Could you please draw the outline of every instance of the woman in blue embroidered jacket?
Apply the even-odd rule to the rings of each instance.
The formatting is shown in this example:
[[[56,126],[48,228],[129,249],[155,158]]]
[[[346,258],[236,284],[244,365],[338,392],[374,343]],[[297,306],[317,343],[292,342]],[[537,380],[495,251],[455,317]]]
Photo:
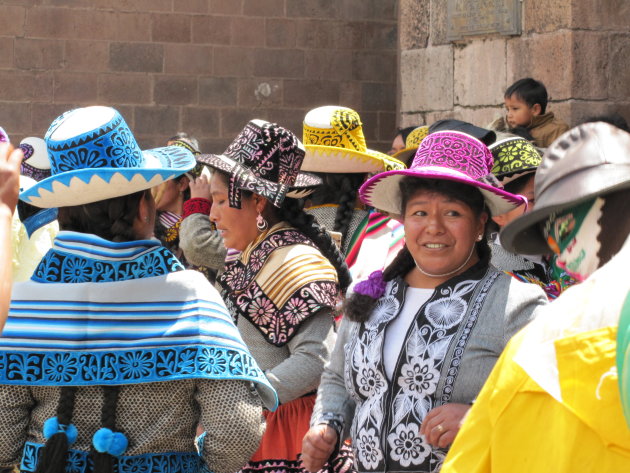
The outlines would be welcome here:
[[[302,437],[308,429],[317,387],[324,365],[329,358],[334,344],[333,315],[340,292],[348,286],[351,278],[342,256],[329,235],[303,209],[300,201],[288,197],[298,192],[302,195],[321,180],[299,172],[305,149],[292,132],[275,124],[260,120],[251,120],[222,155],[202,155],[196,158],[214,169],[210,184],[212,203],[210,218],[215,224],[226,246],[241,252],[237,260],[226,264],[225,271],[218,279],[226,303],[244,340],[277,392],[281,404],[276,412],[266,413],[267,429],[258,449],[244,468],[243,472],[298,472],[302,470],[299,458]]]
[[[271,410],[276,404],[275,393],[243,343],[220,298],[201,273],[185,270],[174,255],[153,238],[155,204],[149,188],[190,170],[195,163],[192,153],[178,146],[141,151],[121,115],[109,107],[90,107],[69,111],[51,124],[46,136],[53,174],[22,193],[20,198],[38,207],[59,207],[60,233],[29,281],[15,285],[7,324],[0,340],[0,414],[0,468],[9,470],[17,466],[24,472],[53,473],[202,472],[234,472],[246,462],[263,433],[262,408],[255,386]],[[209,428],[206,441],[194,446],[196,427],[201,424]]]
[[[303,459],[307,470],[316,472],[334,448],[342,433],[350,431],[355,452],[355,466],[358,472],[407,471],[412,472],[438,472],[448,447],[457,434],[461,422],[506,343],[514,333],[529,321],[535,308],[547,301],[540,287],[517,281],[489,265],[490,254],[484,232],[490,214],[503,212],[522,203],[523,199],[494,187],[488,179],[492,163],[491,154],[485,145],[471,136],[459,132],[443,131],[428,135],[420,145],[410,169],[379,174],[365,183],[360,195],[370,205],[400,216],[404,224],[406,245],[384,272],[373,273],[368,280],[357,284],[354,295],[347,301],[338,339],[330,363],[323,374],[310,430],[304,438]]]

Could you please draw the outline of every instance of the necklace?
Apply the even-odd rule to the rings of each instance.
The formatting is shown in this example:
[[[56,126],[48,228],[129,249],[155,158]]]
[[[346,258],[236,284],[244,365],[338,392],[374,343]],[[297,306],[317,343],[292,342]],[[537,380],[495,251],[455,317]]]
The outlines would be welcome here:
[[[473,245],[469,254],[467,258],[464,263],[454,270],[443,274],[432,274],[427,272],[423,270],[415,259],[414,260],[415,266],[420,272],[426,276],[435,278],[439,277],[443,277],[450,276],[457,273],[467,265],[471,258],[475,249],[475,245]]]

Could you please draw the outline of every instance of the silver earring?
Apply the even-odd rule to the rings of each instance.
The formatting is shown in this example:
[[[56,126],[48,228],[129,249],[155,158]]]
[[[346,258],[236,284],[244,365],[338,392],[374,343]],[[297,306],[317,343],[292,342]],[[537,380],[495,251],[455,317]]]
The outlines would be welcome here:
[[[256,219],[256,224],[257,228],[260,232],[264,232],[268,227],[268,223],[261,214],[258,214],[258,215]]]
[[[483,236],[482,234],[478,235],[477,240],[477,241],[481,241],[483,237]]]

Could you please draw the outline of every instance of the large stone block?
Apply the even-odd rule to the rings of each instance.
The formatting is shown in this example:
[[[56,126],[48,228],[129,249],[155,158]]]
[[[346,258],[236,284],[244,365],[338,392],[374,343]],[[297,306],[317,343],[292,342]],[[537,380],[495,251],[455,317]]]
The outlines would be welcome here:
[[[338,4],[338,0],[291,0],[286,2],[286,13],[287,17],[312,18],[322,18],[327,19],[339,16]]]
[[[452,112],[452,118],[456,118],[485,128],[495,119],[503,115],[502,108],[497,106],[491,107],[476,107],[472,108],[456,106]]]
[[[236,107],[237,99],[237,86],[236,79],[232,78],[211,77],[209,78],[199,78],[199,103],[203,105]]]
[[[135,122],[134,133],[149,135],[153,135],[157,134],[162,135],[164,139],[168,139],[168,137],[173,136],[174,132],[180,129],[180,107],[170,106],[139,106],[135,108]]]
[[[67,72],[54,72],[53,100],[56,102],[67,102],[91,104],[95,103],[97,98],[97,74],[93,73]]]
[[[401,51],[424,48],[426,47],[430,32],[431,8],[431,1],[403,0],[399,0],[399,13],[398,18],[400,34],[400,45]]]
[[[220,134],[220,114],[218,109],[209,108],[185,107],[183,112],[182,121],[182,130],[195,137],[218,137]]]
[[[71,70],[96,72],[108,70],[109,50],[109,42],[105,41],[73,40],[65,42],[65,70]]]
[[[186,43],[190,42],[192,33],[191,18],[189,15],[177,14],[156,14],[152,15],[152,26],[151,30],[152,36],[152,40],[158,42],[165,42]]]
[[[14,39],[11,37],[0,37],[0,57],[2,60],[0,63],[0,69],[12,69],[14,66]]]
[[[342,0],[337,2],[337,15],[341,14],[345,18],[356,20],[356,19],[369,20],[396,20],[396,0]]]
[[[400,76],[401,98],[400,110],[404,112],[414,112],[436,110],[450,110],[453,106],[453,49],[449,46],[437,46],[430,48],[418,50],[402,51],[401,56],[401,71]]]
[[[448,26],[447,11],[447,0],[428,0],[430,3],[430,23],[429,38],[430,44],[434,46],[441,45],[445,45],[450,43],[447,37]]]
[[[368,111],[396,111],[396,83],[362,82],[362,106],[358,109]]]
[[[244,0],[243,11],[244,15],[266,17],[266,18],[275,17],[284,17],[285,7],[285,0]]]
[[[349,50],[337,50],[324,49],[320,50],[310,50],[305,52],[305,77],[312,79],[322,79],[343,81],[351,78],[353,73],[353,53]]]
[[[618,103],[607,101],[571,101],[565,105],[567,107],[559,107],[558,115],[571,126],[576,126],[586,121],[586,120],[601,116],[606,116],[616,112],[618,113],[620,108]]]
[[[110,43],[109,68],[114,71],[143,72],[163,72],[163,67],[164,49],[162,44],[130,43]]]
[[[572,0],[572,19],[571,26],[576,29],[607,30],[614,30],[623,32],[627,32],[630,24],[630,3],[626,0],[609,0],[603,1],[581,0]]]
[[[397,31],[398,31],[396,23],[374,22],[368,22],[365,27],[365,48],[369,50],[389,50],[396,51],[398,46],[398,38]]]
[[[260,111],[265,118],[269,121],[277,123],[294,133],[298,138],[302,139],[302,129],[303,119],[307,112],[307,110],[302,108],[276,108],[272,109],[263,109]]]
[[[168,12],[172,10],[172,0],[111,0],[112,6],[115,10],[124,11]]]
[[[192,18],[192,40],[196,43],[200,43],[226,45],[230,44],[231,40],[231,24],[232,18],[224,16],[196,16]]]
[[[113,104],[145,104],[151,102],[151,78],[143,74],[102,74],[98,76],[98,98],[101,102]]]
[[[475,40],[461,47],[456,47],[454,53],[454,102],[459,105],[467,106],[492,105],[502,103],[503,95],[505,88],[506,66],[506,43],[504,39],[494,40]]]
[[[243,0],[210,0],[210,11],[214,14],[237,15],[243,13]]]
[[[575,31],[573,35],[572,82],[572,97],[583,99],[604,99],[608,97],[608,86],[611,82],[611,76],[609,67],[614,67],[614,63],[610,61],[609,56],[610,39],[608,34],[582,31]],[[624,61],[630,77],[630,63],[628,59],[628,50],[624,49]]]
[[[47,101],[51,100],[53,83],[53,72],[26,72],[15,70],[0,70],[0,101],[21,101],[25,102],[36,101]]]
[[[296,21],[287,19],[267,18],[265,21],[265,42],[266,46],[276,48],[294,48],[296,45],[297,33]]]
[[[35,39],[15,38],[15,66],[19,69],[38,69],[51,70],[63,68],[64,56],[64,45],[63,41],[51,39]]]
[[[397,57],[395,51],[387,52],[386,51],[380,52],[359,51],[354,53],[352,63],[353,65],[352,78],[358,80],[380,82],[395,82],[396,76]]]
[[[382,112],[378,114],[378,140],[385,143],[389,142],[390,145],[396,133],[396,112]],[[389,145],[386,150],[384,149],[385,152],[389,151],[390,147]]]
[[[340,91],[339,93],[340,95],[339,105],[341,105],[357,110],[362,107],[362,86],[360,82],[356,81],[343,81],[339,83]]]
[[[198,85],[197,78],[193,76],[174,76],[155,76],[153,95],[153,99],[156,104],[165,104],[169,105],[182,104],[192,104],[197,103],[198,97]]]
[[[237,103],[239,108],[249,108],[254,109],[262,107],[278,107],[282,106],[283,100],[283,91],[282,80],[262,79],[239,78],[237,85],[235,79],[232,79],[232,85],[236,85],[238,93]]]
[[[609,96],[611,99],[628,101],[630,98],[630,61],[629,57],[630,45],[630,34],[619,34],[611,36],[609,71]]]
[[[205,14],[209,13],[209,4],[208,0],[178,0],[173,2],[173,10],[176,12]]]
[[[339,84],[335,81],[301,80],[284,80],[284,107],[312,109],[324,105],[335,104],[339,103]]]
[[[151,35],[152,23],[150,14],[143,12],[119,12],[116,17],[116,37],[107,39],[114,39],[118,41],[126,41],[130,42],[141,41],[151,41]]]
[[[215,76],[246,77],[253,75],[254,65],[254,50],[250,48],[224,47],[214,47],[214,59],[213,70]]]
[[[177,44],[166,44],[164,49],[165,55],[164,63],[165,65],[165,72],[169,73],[186,74],[194,75],[198,74],[203,75],[212,74],[213,70],[213,47],[209,45]]]
[[[245,109],[227,108],[221,110],[221,136],[229,138],[230,142],[235,137],[252,118],[259,118],[266,119],[262,115],[256,114],[258,116],[254,117],[251,109]]]
[[[529,38],[516,38],[507,40],[507,87],[520,78],[530,77],[542,81],[545,85],[551,98],[558,100],[566,99],[572,97],[573,67],[573,34],[569,31],[559,31],[559,32],[533,36]]]
[[[529,0],[522,3],[523,29],[523,34],[540,33],[548,33],[563,29],[569,28],[571,24],[572,10],[571,1],[567,0]],[[592,0],[585,0],[590,2]]]
[[[23,136],[31,133],[31,105],[26,103],[12,102],[0,102],[0,123],[8,134],[12,142],[17,146],[22,138],[17,135]]]
[[[304,76],[304,51],[296,49],[287,50],[265,49],[256,49],[254,55],[254,76],[261,77],[296,78],[300,78]]]
[[[107,11],[87,9],[79,9],[35,7],[29,9],[26,17],[25,26],[26,36],[33,38],[56,38],[101,40],[107,40],[115,37],[117,28],[116,15],[113,11]]]
[[[24,28],[26,12],[26,9],[20,6],[10,6],[4,5],[2,8],[2,12],[0,15],[0,34],[10,36],[22,37],[24,34]]]
[[[259,46],[264,44],[266,34],[265,31],[265,22],[264,18],[257,18],[236,17],[232,19],[231,26],[231,44],[235,46]]]

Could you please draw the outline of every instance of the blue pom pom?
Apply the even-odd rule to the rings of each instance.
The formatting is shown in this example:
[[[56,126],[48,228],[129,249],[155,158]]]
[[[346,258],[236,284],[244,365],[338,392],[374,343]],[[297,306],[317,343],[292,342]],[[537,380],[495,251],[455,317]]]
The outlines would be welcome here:
[[[115,432],[113,435],[112,441],[108,450],[109,455],[118,456],[125,452],[127,448],[128,444],[128,440],[126,436],[119,432]]]
[[[113,433],[110,429],[106,428],[100,428],[94,435],[92,441],[93,446],[98,452],[103,453],[107,452],[112,441]]]
[[[65,429],[66,436],[67,436],[68,442],[71,446],[76,440],[78,435],[78,431],[75,425],[73,424],[69,424]]]
[[[43,436],[47,441],[52,435],[56,434],[59,430],[59,425],[57,417],[51,417],[44,422],[43,429]]]

